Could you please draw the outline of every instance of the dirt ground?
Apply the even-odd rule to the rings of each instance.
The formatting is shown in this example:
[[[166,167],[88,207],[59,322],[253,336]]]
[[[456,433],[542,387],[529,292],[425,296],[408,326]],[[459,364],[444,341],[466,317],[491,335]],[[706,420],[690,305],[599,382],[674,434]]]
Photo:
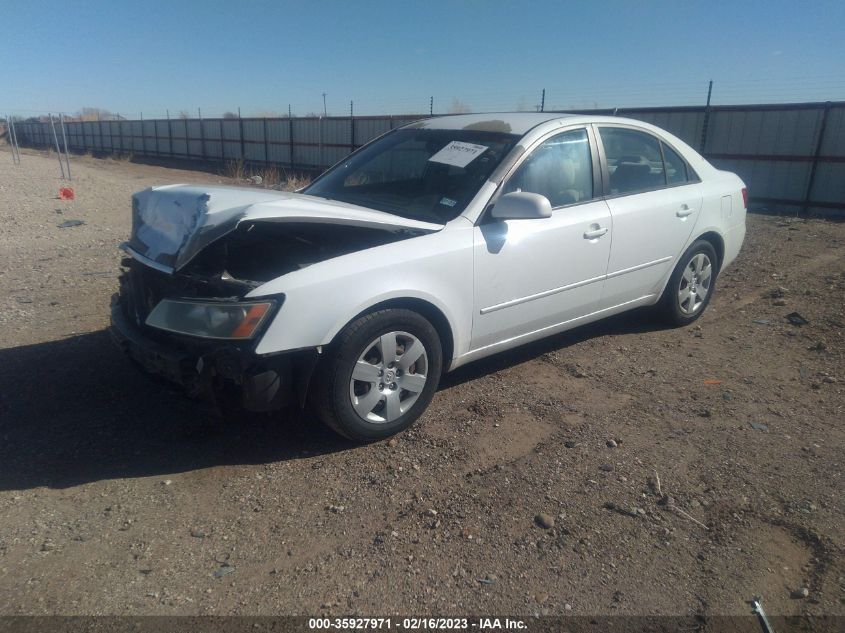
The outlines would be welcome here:
[[[75,202],[57,200],[59,166],[55,157],[24,151],[20,167],[0,153],[0,614],[590,614],[748,614],[751,596],[762,596],[769,614],[845,615],[845,516],[843,512],[845,224],[749,215],[747,241],[737,262],[720,277],[713,303],[694,327],[670,330],[653,324],[646,311],[620,316],[462,368],[447,376],[430,409],[412,430],[390,441],[360,447],[337,438],[305,413],[215,428],[197,405],[140,373],[112,345],[106,330],[122,242],[130,229],[129,194],[152,184],[226,181],[210,174],[74,156]],[[793,327],[784,316],[798,310],[810,323]],[[79,219],[85,224],[61,229],[62,221]]]

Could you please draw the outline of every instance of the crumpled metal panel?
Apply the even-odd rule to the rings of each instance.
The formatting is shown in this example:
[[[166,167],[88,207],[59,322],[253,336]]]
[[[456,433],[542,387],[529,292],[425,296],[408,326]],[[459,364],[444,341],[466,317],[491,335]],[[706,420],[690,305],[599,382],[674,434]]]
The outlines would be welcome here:
[[[441,225],[409,219],[348,204],[300,194],[217,186],[170,185],[142,190],[132,195],[132,233],[127,245],[129,253],[164,272],[172,272],[185,266],[205,247],[233,230],[244,220],[283,222],[304,222],[320,224],[340,224],[381,228],[388,230],[413,229],[433,232],[442,229]]]

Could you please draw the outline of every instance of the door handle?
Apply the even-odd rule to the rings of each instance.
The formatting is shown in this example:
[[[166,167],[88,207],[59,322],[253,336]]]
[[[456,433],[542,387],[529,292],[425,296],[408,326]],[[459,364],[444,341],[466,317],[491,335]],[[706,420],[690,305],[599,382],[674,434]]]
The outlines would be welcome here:
[[[689,206],[685,204],[675,213],[678,218],[685,218],[694,213],[694,210],[689,207]]]
[[[591,224],[590,229],[583,234],[584,239],[590,240],[599,238],[607,233],[609,229],[606,227],[602,227],[597,224]]]

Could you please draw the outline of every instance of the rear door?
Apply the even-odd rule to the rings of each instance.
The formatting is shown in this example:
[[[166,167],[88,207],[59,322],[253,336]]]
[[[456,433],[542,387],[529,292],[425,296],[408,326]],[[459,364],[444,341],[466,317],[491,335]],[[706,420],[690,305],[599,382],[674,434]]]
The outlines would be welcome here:
[[[607,205],[596,193],[600,190],[599,168],[594,141],[586,127],[553,134],[538,143],[502,185],[502,193],[521,191],[541,194],[548,198],[554,210],[549,218],[502,220],[484,218],[474,230],[474,286],[475,308],[471,347],[475,350],[551,328],[595,310],[600,298],[610,250],[611,220]]]
[[[660,292],[663,279],[673,266],[689,238],[702,206],[702,197],[697,177],[677,152],[655,136],[643,130],[627,126],[597,125],[606,183],[606,198],[613,220],[613,236],[606,280],[601,300],[602,309]]]

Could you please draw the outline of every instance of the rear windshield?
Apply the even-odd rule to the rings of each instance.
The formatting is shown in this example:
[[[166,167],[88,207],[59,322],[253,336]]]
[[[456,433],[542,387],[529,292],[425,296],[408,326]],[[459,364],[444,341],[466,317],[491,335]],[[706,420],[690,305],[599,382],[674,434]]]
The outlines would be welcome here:
[[[521,137],[511,134],[465,130],[399,129],[373,142],[319,178],[302,192],[306,194],[349,203],[413,219],[443,224],[459,216],[496,167]]]

